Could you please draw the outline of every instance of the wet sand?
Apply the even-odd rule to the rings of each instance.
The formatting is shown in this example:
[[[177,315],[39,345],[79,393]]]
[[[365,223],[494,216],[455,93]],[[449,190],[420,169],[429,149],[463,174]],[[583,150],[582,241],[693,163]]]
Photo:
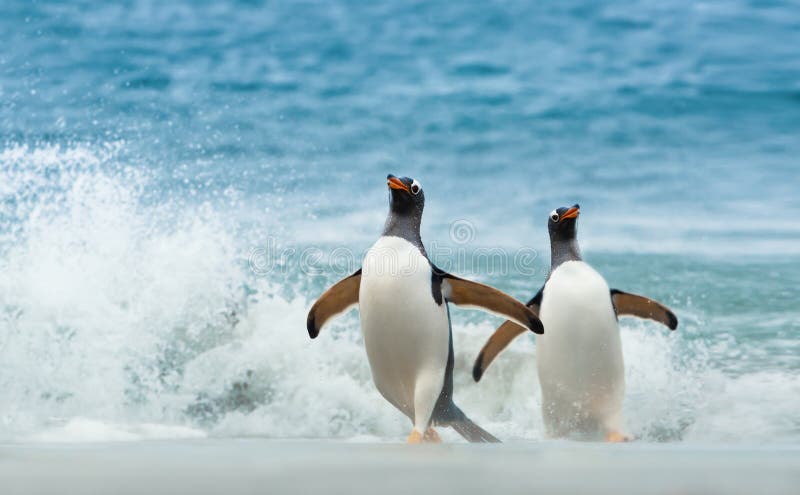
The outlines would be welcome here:
[[[0,492],[5,495],[28,494],[103,494],[214,493],[228,494],[283,493],[432,493],[443,494],[540,493],[737,494],[800,494],[800,448],[793,446],[750,446],[663,444],[606,445],[565,442],[524,442],[495,445],[458,444],[413,446],[384,443],[354,443],[330,441],[280,441],[265,439],[207,439],[197,440],[78,444],[0,444]]]

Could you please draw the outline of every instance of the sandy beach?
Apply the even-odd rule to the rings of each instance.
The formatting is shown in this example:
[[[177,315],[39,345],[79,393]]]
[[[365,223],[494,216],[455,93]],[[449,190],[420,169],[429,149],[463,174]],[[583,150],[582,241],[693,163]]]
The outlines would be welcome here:
[[[156,441],[125,443],[69,444],[7,444],[0,447],[0,486],[4,495],[64,493],[77,494],[103,493],[130,494],[189,493],[196,494],[215,493],[238,494],[263,493],[411,493],[464,494],[515,493],[762,494],[793,494],[800,488],[800,449],[793,447],[655,445],[651,444],[606,445],[565,442],[512,443],[497,445],[472,445],[464,444],[409,446],[398,444],[372,444],[329,441],[279,441],[264,439],[206,439],[185,441]]]

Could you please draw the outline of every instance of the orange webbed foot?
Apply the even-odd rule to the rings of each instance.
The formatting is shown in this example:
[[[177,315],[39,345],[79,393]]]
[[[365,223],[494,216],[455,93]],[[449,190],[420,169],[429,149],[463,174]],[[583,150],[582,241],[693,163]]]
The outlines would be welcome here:
[[[410,444],[418,444],[423,443],[424,439],[424,435],[417,430],[415,428],[407,438],[407,443]]]
[[[630,442],[631,438],[617,431],[612,431],[607,433],[606,438],[606,442],[617,443],[621,443]]]
[[[425,432],[423,437],[423,441],[427,443],[441,443],[442,441],[438,434],[433,428],[429,427]]]

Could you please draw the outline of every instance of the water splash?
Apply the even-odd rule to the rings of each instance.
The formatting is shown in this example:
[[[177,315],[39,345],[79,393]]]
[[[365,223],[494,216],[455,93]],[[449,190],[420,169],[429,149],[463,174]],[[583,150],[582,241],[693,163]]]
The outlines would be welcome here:
[[[115,145],[99,147],[77,144],[68,146],[10,146],[0,153],[3,210],[0,275],[0,438],[23,440],[128,440],[205,435],[319,438],[399,439],[407,433],[408,423],[373,388],[354,313],[337,321],[313,342],[305,334],[305,317],[311,295],[296,288],[297,280],[255,278],[247,269],[246,257],[253,243],[237,234],[236,213],[216,204],[148,194],[157,179],[135,167],[126,166]],[[800,437],[796,409],[800,377],[787,371],[727,373],[713,363],[736,347],[723,339],[711,342],[702,330],[708,323],[687,304],[679,331],[671,334],[654,324],[624,318],[622,327],[628,386],[625,408],[631,434],[646,441],[788,441]],[[469,373],[475,354],[499,321],[454,310],[456,401],[474,420],[504,439],[543,439],[533,337],[519,338],[493,365],[480,384],[474,384]],[[457,435],[443,431],[446,440],[457,440]]]

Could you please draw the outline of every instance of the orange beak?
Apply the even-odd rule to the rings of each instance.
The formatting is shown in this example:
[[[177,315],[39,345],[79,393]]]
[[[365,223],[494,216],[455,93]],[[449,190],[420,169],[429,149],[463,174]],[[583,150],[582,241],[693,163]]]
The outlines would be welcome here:
[[[560,221],[571,218],[575,218],[579,216],[580,211],[578,207],[572,207],[564,213],[561,217]]]
[[[409,188],[402,181],[396,177],[392,176],[387,179],[387,183],[389,188],[402,190],[408,192],[410,192]]]

